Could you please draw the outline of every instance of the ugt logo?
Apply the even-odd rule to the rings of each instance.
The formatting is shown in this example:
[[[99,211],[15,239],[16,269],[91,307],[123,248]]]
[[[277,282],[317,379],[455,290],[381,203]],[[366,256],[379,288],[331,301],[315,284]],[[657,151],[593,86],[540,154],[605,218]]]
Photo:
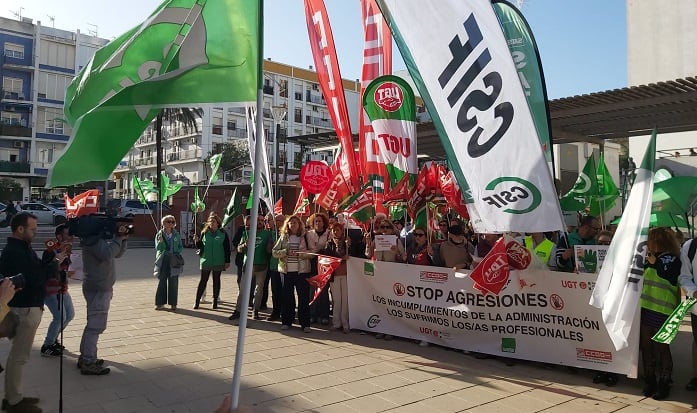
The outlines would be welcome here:
[[[495,179],[488,184],[484,189],[494,192],[489,195],[482,198],[482,200],[499,209],[504,208],[503,212],[514,214],[524,214],[532,211],[540,205],[542,196],[540,191],[535,185],[528,181],[517,177],[501,177]]]

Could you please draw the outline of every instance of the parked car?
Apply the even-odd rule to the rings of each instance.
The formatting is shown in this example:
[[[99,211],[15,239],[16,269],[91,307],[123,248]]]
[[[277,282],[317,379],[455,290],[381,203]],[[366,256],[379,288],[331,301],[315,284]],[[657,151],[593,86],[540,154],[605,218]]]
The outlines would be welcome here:
[[[45,204],[37,202],[22,203],[22,211],[28,212],[36,216],[39,224],[58,225],[67,222],[65,210],[61,210]]]
[[[47,205],[55,208],[60,210],[64,210],[66,209],[66,205],[64,201],[57,201],[55,202],[49,202]]]
[[[121,217],[132,217],[136,215],[147,215],[158,211],[159,207],[159,203],[152,201],[148,201],[147,205],[142,203],[137,199],[113,199],[107,202],[107,215]],[[165,215],[170,208],[167,204],[162,204],[163,215]]]

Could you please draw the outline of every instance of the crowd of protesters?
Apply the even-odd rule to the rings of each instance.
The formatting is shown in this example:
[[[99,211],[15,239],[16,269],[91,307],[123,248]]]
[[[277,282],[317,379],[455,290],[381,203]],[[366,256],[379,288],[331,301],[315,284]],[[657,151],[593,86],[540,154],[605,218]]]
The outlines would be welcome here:
[[[211,213],[202,232],[196,239],[200,255],[201,281],[197,291],[195,308],[199,308],[199,303],[210,273],[214,275],[213,307],[217,309],[220,288],[219,273],[227,269],[234,250],[239,284],[245,265],[253,265],[253,289],[249,297],[238,296],[235,311],[228,317],[236,323],[251,308],[254,320],[262,320],[260,311],[267,310],[268,291],[271,286],[272,308],[265,321],[279,322],[281,330],[289,330],[296,321],[303,332],[311,333],[313,324],[329,325],[331,329],[348,334],[351,330],[348,305],[347,260],[353,257],[382,261],[451,268],[456,271],[474,269],[491,250],[502,234],[477,234],[459,217],[445,215],[439,220],[437,230],[401,219],[389,219],[385,214],[376,214],[366,230],[348,226],[342,217],[331,217],[319,211],[309,217],[273,215],[259,217],[254,257],[247,257],[247,234],[251,219],[247,217],[230,242],[217,214]],[[673,364],[669,345],[656,343],[650,339],[680,302],[680,286],[691,296],[697,296],[697,283],[693,278],[694,254],[688,255],[690,240],[684,243],[683,233],[666,228],[653,228],[649,231],[644,266],[645,281],[640,302],[641,313],[639,346],[643,361],[644,395],[659,400],[667,398],[670,392]],[[542,264],[555,271],[576,272],[574,247],[580,245],[609,245],[614,232],[604,230],[599,219],[591,216],[579,217],[578,225],[563,233],[510,234],[531,252]],[[341,264],[334,271],[328,286],[310,306],[315,291],[306,280],[318,273],[317,254],[341,258]],[[597,371],[592,381],[614,387],[618,381],[618,374]],[[694,345],[695,377],[687,385],[688,390],[697,390],[697,344]],[[388,334],[377,333],[374,337],[389,340],[395,338]],[[390,248],[385,248],[384,239],[394,240]],[[693,326],[697,326],[697,312],[694,312]],[[512,360],[503,359],[507,365],[513,365]],[[476,352],[478,358],[490,357]],[[427,346],[428,342],[420,341],[420,346]]]

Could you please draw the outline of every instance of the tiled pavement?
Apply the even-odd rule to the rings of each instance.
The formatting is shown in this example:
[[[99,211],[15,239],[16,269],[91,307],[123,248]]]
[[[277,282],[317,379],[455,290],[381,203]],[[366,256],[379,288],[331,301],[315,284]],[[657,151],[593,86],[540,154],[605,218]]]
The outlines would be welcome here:
[[[562,367],[545,367],[539,364],[520,362],[510,368],[497,359],[481,359],[437,347],[422,348],[412,342],[397,340],[386,342],[354,331],[348,335],[317,329],[306,335],[296,328],[282,333],[277,323],[250,321],[245,351],[241,396],[242,404],[251,406],[254,412],[504,412],[670,412],[690,412],[697,395],[682,389],[690,375],[690,332],[682,331],[672,349],[676,367],[674,388],[669,401],[658,402],[641,396],[641,384],[636,380],[622,379],[615,388],[592,384],[590,371],[574,372]],[[186,250],[187,267],[180,283],[180,309],[175,313],[153,311],[156,280],[151,276],[152,250],[133,249],[118,261],[119,280],[116,284],[108,328],[100,340],[100,356],[106,358],[112,369],[111,375],[101,377],[81,376],[75,367],[76,353],[85,319],[84,303],[78,282],[71,285],[77,316],[65,332],[66,355],[63,376],[63,404],[65,412],[172,412],[211,412],[230,389],[237,330],[227,319],[236,296],[235,277],[224,273],[221,310],[211,310],[207,304],[199,310],[191,310],[197,278],[193,250]],[[39,349],[49,319],[45,315],[38,332],[32,357],[25,371],[25,395],[39,395],[44,412],[58,412],[60,359],[40,357]],[[0,340],[0,355],[4,361],[9,347],[7,340]]]

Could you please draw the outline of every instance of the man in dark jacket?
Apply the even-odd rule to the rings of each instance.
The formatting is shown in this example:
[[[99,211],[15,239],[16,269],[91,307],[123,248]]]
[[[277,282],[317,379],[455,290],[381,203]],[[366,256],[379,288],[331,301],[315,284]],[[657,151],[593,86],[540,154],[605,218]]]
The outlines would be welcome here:
[[[19,318],[16,334],[12,341],[10,352],[7,359],[5,377],[5,398],[2,402],[2,409],[11,412],[41,412],[42,410],[36,405],[40,399],[31,397],[22,397],[22,379],[23,367],[29,359],[36,331],[41,320],[46,289],[46,282],[48,275],[56,273],[59,262],[63,261],[66,257],[65,253],[60,252],[46,262],[42,262],[30,245],[37,231],[37,217],[24,211],[14,216],[11,222],[11,236],[7,238],[7,243],[0,255],[0,274],[5,277],[9,277],[23,274],[24,284],[9,303],[10,308]]]

